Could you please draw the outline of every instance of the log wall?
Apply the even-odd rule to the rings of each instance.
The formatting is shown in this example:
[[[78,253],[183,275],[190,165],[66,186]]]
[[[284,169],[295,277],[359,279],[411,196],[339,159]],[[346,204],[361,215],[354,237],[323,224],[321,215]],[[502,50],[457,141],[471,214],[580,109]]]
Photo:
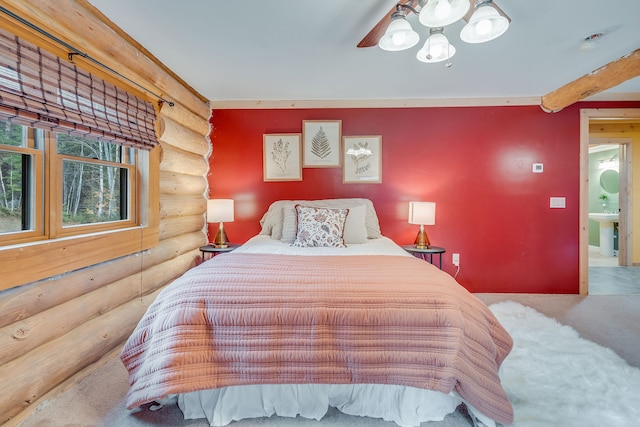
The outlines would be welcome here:
[[[90,55],[136,82],[174,102],[174,107],[164,103],[160,109],[156,128],[162,151],[159,175],[159,244],[148,250],[13,288],[0,292],[0,385],[4,393],[0,403],[0,424],[16,424],[23,419],[42,401],[74,382],[119,350],[156,294],[166,285],[198,262],[200,255],[198,248],[207,242],[205,222],[209,145],[208,138],[210,109],[206,100],[186,85],[136,43],[105,19],[87,1],[10,0],[0,2],[6,8],[73,45],[80,47]],[[124,86],[131,84],[116,79],[115,83]],[[47,43],[30,40],[44,48]],[[131,91],[139,95],[139,89],[132,87]],[[113,76],[100,76],[113,81]]]

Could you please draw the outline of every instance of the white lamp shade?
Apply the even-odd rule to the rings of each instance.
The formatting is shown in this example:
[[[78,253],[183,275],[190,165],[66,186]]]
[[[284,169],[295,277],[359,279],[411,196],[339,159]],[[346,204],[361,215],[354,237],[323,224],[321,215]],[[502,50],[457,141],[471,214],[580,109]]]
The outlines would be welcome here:
[[[443,27],[453,23],[463,18],[470,8],[470,0],[429,0],[427,4],[422,8],[419,14],[419,19],[420,23],[428,27]]]
[[[417,52],[416,57],[420,62],[432,63],[444,61],[454,56],[456,51],[455,47],[450,44],[446,36],[441,33],[434,33],[426,40],[424,46]]]
[[[211,223],[214,222],[234,222],[234,199],[212,199],[207,201],[207,222]]]
[[[436,202],[409,202],[409,214],[408,221],[410,224],[425,225],[435,225],[435,220]]]
[[[489,3],[478,6],[468,22],[461,31],[460,37],[464,42],[471,43],[483,43],[497,38],[506,32],[509,26],[509,20],[505,17],[499,14],[497,10]]]
[[[417,44],[419,40],[419,34],[413,30],[410,24],[402,15],[393,19],[387,28],[384,35],[380,39],[378,44],[381,49],[388,51],[397,51],[409,49]]]

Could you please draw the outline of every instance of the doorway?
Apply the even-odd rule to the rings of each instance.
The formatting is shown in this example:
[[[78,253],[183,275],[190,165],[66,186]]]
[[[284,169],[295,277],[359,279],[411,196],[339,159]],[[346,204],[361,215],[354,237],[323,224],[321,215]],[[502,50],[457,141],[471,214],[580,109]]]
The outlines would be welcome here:
[[[600,266],[627,266],[632,262],[627,247],[625,228],[618,227],[620,216],[628,218],[630,192],[628,187],[630,180],[627,159],[632,158],[633,138],[603,137],[594,137],[605,132],[598,133],[593,130],[606,127],[607,121],[591,121],[590,126],[588,179],[589,229],[589,267]]]
[[[636,131],[640,122],[640,109],[582,109],[581,113],[580,130],[580,226],[579,259],[580,271],[580,294],[585,295],[589,293],[589,164],[589,145],[592,134],[590,127],[603,128],[619,128],[621,123],[635,123]],[[619,161],[620,165],[619,184],[620,188],[619,201],[619,228],[618,249],[619,258],[618,262],[620,266],[633,266],[633,222],[632,201],[633,197],[632,174],[632,141],[625,139],[621,146]],[[614,142],[612,137],[610,144],[620,144],[620,140]]]

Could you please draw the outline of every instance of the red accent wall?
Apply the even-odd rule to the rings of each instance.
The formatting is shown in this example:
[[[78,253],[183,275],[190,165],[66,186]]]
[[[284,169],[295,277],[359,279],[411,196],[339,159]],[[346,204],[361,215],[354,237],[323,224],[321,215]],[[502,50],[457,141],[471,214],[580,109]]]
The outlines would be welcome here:
[[[554,114],[546,113],[536,106],[435,108],[246,110],[214,110],[211,119],[213,152],[210,162],[210,198],[235,198],[235,221],[224,225],[231,241],[241,243],[260,231],[259,220],[272,201],[280,199],[310,199],[344,197],[367,197],[375,203],[383,233],[399,244],[412,244],[418,227],[407,223],[408,201],[436,201],[436,225],[426,227],[432,245],[446,247],[442,268],[453,275],[457,269],[451,264],[451,253],[460,253],[461,268],[456,279],[472,292],[573,293],[579,291],[579,108],[637,107],[639,103],[581,103]],[[382,184],[342,184],[342,168],[304,168],[302,182],[263,182],[263,133],[301,133],[303,120],[337,120],[342,120],[342,135],[382,135]],[[549,209],[550,196],[566,197],[566,209]],[[544,163],[543,174],[532,174],[532,163]]]

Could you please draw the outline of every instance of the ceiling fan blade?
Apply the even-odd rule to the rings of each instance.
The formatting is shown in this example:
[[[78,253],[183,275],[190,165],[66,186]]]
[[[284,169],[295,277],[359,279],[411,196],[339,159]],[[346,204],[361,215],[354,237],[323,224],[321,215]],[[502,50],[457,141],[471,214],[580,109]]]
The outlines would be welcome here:
[[[383,17],[369,32],[359,43],[357,46],[359,48],[372,47],[377,45],[380,39],[384,34],[388,26],[391,21],[391,16],[396,10],[396,5],[394,5],[387,14],[386,13]],[[419,0],[400,1],[398,4],[405,4],[413,8],[417,6]]]

